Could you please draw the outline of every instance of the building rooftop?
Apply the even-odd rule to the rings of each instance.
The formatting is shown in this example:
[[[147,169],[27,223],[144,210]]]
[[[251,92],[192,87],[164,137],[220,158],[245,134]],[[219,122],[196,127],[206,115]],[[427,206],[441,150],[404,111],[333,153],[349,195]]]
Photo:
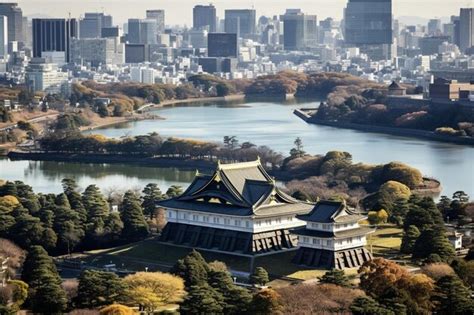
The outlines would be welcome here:
[[[294,214],[304,214],[309,212],[314,205],[297,200],[281,191],[277,186],[274,179],[267,172],[258,160],[250,162],[229,164],[218,164],[213,175],[197,174],[194,180],[188,188],[181,196],[166,200],[160,203],[163,207],[182,209],[194,211],[243,216],[252,216],[269,217],[277,215]]]
[[[345,202],[335,201],[319,201],[314,207],[310,213],[303,215],[298,216],[298,218],[304,221],[322,223],[347,223],[356,222],[366,217],[354,212],[356,211],[349,210]]]

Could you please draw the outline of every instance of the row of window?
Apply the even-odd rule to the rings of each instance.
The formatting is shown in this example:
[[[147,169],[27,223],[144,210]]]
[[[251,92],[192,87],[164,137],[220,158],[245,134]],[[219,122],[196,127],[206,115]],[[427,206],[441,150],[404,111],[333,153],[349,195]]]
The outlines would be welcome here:
[[[331,224],[327,224],[311,223],[311,227],[315,229],[330,230],[332,225]],[[342,228],[346,228],[351,227],[355,225],[355,223],[350,223],[352,224],[336,224],[335,227],[336,230]]]
[[[323,240],[316,238],[312,238],[312,244],[315,245],[323,245],[332,246],[333,242],[332,240]],[[310,242],[309,237],[303,237],[303,242],[309,244]],[[354,240],[352,237],[345,240],[348,244],[352,244]],[[338,245],[342,245],[344,241],[344,240],[337,240],[335,244]],[[362,240],[362,237],[360,236],[356,238],[358,242]]]

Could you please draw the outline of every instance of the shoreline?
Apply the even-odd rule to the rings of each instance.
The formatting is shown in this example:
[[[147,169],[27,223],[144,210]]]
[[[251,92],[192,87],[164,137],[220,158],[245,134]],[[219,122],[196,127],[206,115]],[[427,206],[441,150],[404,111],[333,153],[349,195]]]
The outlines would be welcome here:
[[[461,137],[457,137],[437,134],[437,133],[430,131],[415,129],[410,129],[389,127],[342,122],[334,121],[326,121],[314,118],[306,113],[306,109],[296,109],[293,113],[307,123],[331,127],[355,130],[366,132],[386,134],[396,136],[408,137],[448,143],[462,145],[474,146],[474,138]]]

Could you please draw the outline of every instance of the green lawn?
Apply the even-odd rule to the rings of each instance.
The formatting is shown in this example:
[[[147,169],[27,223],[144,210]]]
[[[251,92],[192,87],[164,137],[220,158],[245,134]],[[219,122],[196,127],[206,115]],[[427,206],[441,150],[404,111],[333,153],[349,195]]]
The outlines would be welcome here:
[[[368,238],[368,248],[372,247],[373,252],[374,256],[381,256],[386,257],[388,256],[399,255],[399,251],[403,234],[403,230],[392,225],[386,225],[378,227],[375,233],[371,234]]]

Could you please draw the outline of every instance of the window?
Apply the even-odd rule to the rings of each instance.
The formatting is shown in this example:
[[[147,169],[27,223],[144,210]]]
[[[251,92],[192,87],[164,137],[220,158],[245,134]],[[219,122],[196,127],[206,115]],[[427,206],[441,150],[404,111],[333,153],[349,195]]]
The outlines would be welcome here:
[[[344,224],[344,228],[347,228],[348,226],[348,224]]]
[[[288,221],[291,222],[293,221],[293,217],[288,217]]]
[[[239,226],[240,228],[241,224],[241,221],[239,220],[235,220],[234,224],[235,222],[235,226]]]
[[[328,228],[328,224],[322,224],[322,228],[323,230],[327,230]]]
[[[352,244],[353,240],[353,238],[351,237],[349,238],[348,238],[347,242],[350,244]]]
[[[317,229],[318,227],[319,229],[319,224],[317,223],[312,223],[312,227]]]
[[[193,220],[194,221],[199,221],[199,216],[198,215],[194,215],[192,216]]]
[[[303,242],[305,243],[309,243],[309,238],[307,237],[303,237]]]
[[[281,218],[277,218],[276,221],[276,223],[281,224],[282,220],[281,222]]]
[[[187,220],[188,218],[188,214],[187,213],[183,213],[183,215],[182,213],[183,219]]]
[[[204,222],[209,222],[209,217],[208,216],[204,216],[203,219]]]
[[[213,220],[213,222],[219,224],[220,222],[220,218],[216,217],[214,217]]]
[[[318,239],[313,239],[312,242],[314,245],[320,245],[320,240]]]
[[[332,240],[327,240],[326,244],[328,245],[326,246],[332,246]]]
[[[226,218],[224,220],[224,224],[229,225],[230,225],[230,219]]]
[[[169,212],[167,213],[169,218],[172,218],[172,212]]]
[[[255,222],[256,226],[261,226],[261,221],[257,221]]]
[[[266,220],[265,219],[265,223],[268,225],[271,225],[272,220],[270,219]]]
[[[250,228],[250,222],[249,221],[245,221],[246,228]]]

